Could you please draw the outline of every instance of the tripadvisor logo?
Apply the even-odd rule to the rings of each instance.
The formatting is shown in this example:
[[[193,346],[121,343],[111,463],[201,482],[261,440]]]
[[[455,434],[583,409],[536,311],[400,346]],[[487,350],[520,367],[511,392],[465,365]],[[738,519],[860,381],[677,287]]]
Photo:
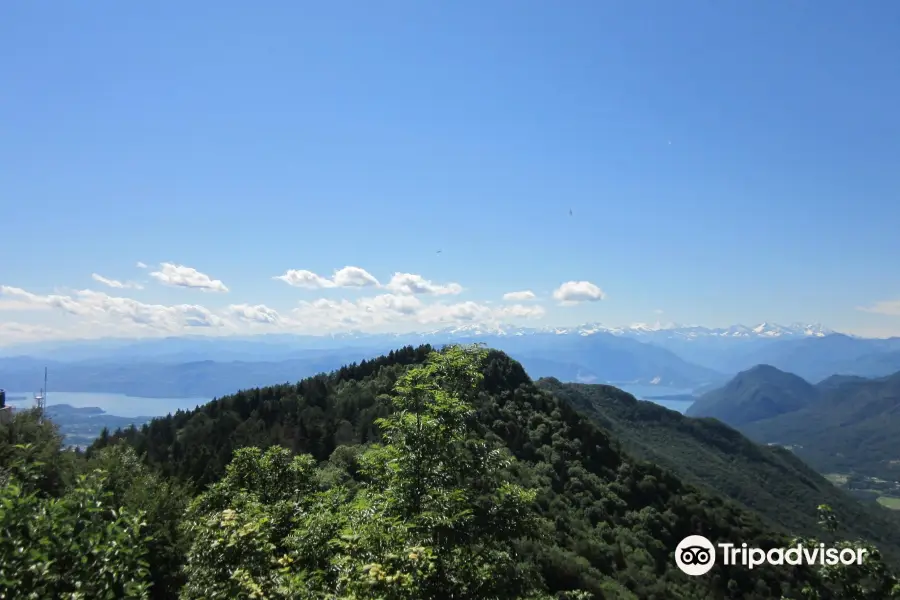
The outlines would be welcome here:
[[[678,544],[675,554],[676,565],[687,575],[696,576],[702,575],[708,572],[715,565],[715,548],[711,542],[705,537],[697,535],[693,535],[685,538]]]
[[[710,571],[718,559],[720,564],[745,566],[750,569],[766,564],[771,565],[823,565],[833,566],[838,564],[849,565],[861,565],[867,550],[863,548],[839,548],[827,547],[822,542],[818,546],[808,547],[801,544],[787,548],[776,548],[766,551],[760,548],[750,547],[746,544],[720,543],[716,545],[703,536],[694,535],[684,538],[678,545],[675,552],[675,563],[681,571],[690,576],[700,576]]]

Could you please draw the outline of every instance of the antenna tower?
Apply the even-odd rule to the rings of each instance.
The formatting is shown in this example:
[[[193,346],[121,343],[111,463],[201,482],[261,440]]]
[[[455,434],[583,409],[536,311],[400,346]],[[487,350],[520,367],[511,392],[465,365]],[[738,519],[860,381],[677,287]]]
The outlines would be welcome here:
[[[39,414],[39,421],[43,423],[44,410],[46,405],[47,383],[47,367],[45,367],[44,380],[44,385],[40,392],[34,396],[35,404]]]

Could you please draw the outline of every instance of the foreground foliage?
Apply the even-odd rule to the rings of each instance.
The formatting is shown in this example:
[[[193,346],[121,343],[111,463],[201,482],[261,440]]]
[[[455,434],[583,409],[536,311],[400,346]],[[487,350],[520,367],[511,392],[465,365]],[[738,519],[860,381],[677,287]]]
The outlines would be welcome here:
[[[142,513],[125,508],[116,509],[109,491],[107,474],[98,470],[86,475],[79,475],[72,486],[59,497],[47,497],[39,492],[41,463],[27,460],[33,449],[29,444],[15,447],[21,454],[14,458],[0,489],[0,598],[53,598],[90,599],[147,598],[149,589],[147,555],[148,547]]]
[[[5,470],[0,495],[0,597],[121,598],[423,599],[436,598],[786,598],[888,598],[896,584],[876,551],[862,568],[747,568],[718,565],[706,576],[690,578],[676,569],[672,554],[679,540],[691,534],[773,548],[790,543],[747,510],[687,484],[660,467],[628,458],[608,434],[565,402],[535,387],[519,365],[502,354],[474,348],[449,348],[440,353],[412,348],[289,386],[246,391],[135,429],[101,437],[85,456],[62,450],[51,422],[37,423],[27,413],[0,428],[0,440],[14,439],[21,447],[0,444],[0,466]]]

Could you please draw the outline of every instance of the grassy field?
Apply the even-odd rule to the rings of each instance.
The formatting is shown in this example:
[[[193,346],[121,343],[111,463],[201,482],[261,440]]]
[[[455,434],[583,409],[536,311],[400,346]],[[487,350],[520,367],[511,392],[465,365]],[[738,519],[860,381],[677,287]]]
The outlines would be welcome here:
[[[900,510],[900,498],[889,496],[880,496],[877,500],[879,504],[891,509],[896,510]]]
[[[843,486],[847,484],[848,478],[846,475],[835,473],[827,474],[826,473],[825,477],[834,484],[838,486]]]

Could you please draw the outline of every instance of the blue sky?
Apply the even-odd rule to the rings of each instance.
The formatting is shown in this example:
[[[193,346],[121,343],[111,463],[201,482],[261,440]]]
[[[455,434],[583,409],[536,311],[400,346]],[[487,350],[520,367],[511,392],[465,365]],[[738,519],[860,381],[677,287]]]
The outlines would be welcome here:
[[[716,326],[737,323],[809,321],[867,335],[900,335],[900,111],[900,5],[890,0],[778,2],[458,2],[267,2],[97,2],[4,3],[0,8],[2,134],[0,138],[0,328],[8,340],[114,331],[145,334],[191,324],[192,309],[265,327],[350,326],[354,309],[381,328],[400,327],[397,311],[417,322],[459,318],[503,318],[544,313],[539,323],[670,321]],[[297,288],[274,278],[294,268],[328,276],[345,265],[365,269],[382,287]],[[387,283],[398,272],[463,289],[454,294],[399,293]],[[551,292],[569,282],[589,282],[603,290],[603,300],[582,294],[563,307]],[[198,291],[194,274],[160,268],[161,262],[191,268],[222,282],[229,291]],[[538,297],[504,313],[503,293],[530,289]],[[139,282],[144,289],[113,289],[90,277]]]

